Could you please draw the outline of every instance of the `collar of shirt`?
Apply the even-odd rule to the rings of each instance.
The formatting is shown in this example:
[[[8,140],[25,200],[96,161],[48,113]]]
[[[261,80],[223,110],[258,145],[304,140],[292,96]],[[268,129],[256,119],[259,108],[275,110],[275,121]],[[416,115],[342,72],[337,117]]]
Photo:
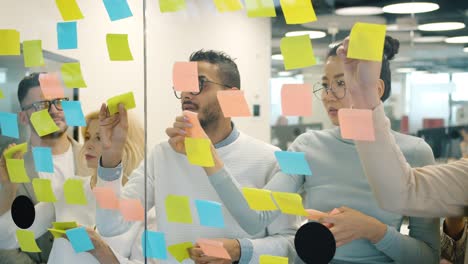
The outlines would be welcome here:
[[[228,145],[232,143],[239,137],[240,133],[237,129],[233,122],[231,122],[232,130],[230,134],[224,139],[218,143],[213,146],[217,149]]]

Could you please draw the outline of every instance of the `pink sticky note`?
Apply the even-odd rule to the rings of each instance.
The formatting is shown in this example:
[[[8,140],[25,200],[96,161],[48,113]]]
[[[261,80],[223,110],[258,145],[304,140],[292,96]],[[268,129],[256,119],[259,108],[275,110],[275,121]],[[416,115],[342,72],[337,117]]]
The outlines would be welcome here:
[[[365,141],[375,141],[375,133],[374,129],[372,111],[364,109],[340,109],[338,112],[339,121],[341,132],[341,136],[345,139],[349,139]]]
[[[119,202],[119,209],[121,213],[126,221],[144,221],[144,209],[140,202],[140,200],[136,199],[121,199]]]
[[[197,138],[207,138],[207,136],[200,124],[197,113],[190,111],[186,110],[182,113],[190,120],[188,121],[192,124],[192,128],[186,128],[187,135],[188,137]]]
[[[199,92],[198,66],[197,62],[175,62],[173,68],[173,85],[175,90],[178,91],[195,92]]]
[[[100,208],[107,209],[119,209],[119,201],[115,193],[111,188],[105,187],[95,187],[93,190],[95,197]]]
[[[208,256],[224,259],[231,260],[231,258],[229,254],[224,247],[222,242],[220,241],[211,240],[207,239],[198,239],[197,242],[204,254]]]
[[[308,215],[306,217],[307,219],[312,220],[318,221],[320,218],[325,217],[329,214],[317,210],[311,209],[305,209]]]
[[[224,115],[224,117],[240,117],[251,116],[251,112],[247,103],[244,95],[244,91],[236,90],[225,90],[221,91],[218,91],[217,95],[218,101],[220,105]]]
[[[64,90],[62,85],[58,74],[56,73],[48,73],[46,74],[41,74],[39,75],[39,79],[40,87],[45,98],[48,99],[63,98],[64,96]]]
[[[312,88],[307,84],[284,84],[281,91],[282,103],[282,112],[284,116],[312,116]]]

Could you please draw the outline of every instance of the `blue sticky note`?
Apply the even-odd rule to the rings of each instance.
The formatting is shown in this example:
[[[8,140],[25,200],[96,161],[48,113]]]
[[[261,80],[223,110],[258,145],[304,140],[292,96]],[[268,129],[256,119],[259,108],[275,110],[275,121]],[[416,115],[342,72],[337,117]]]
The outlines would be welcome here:
[[[95,249],[85,228],[86,227],[79,227],[77,228],[69,229],[65,231],[66,234],[74,249],[76,253],[84,252]]]
[[[122,19],[133,16],[133,15],[129,7],[127,0],[103,0],[106,9],[108,14],[111,21]]]
[[[19,137],[19,132],[17,114],[10,113],[4,112],[0,112],[0,121],[1,135],[6,136],[18,139]]]
[[[63,101],[62,103],[62,107],[64,112],[66,123],[70,126],[86,126],[86,121],[82,110],[81,103],[78,101]]]
[[[47,147],[33,147],[32,150],[35,167],[36,171],[39,172],[44,172],[53,173],[54,171],[53,161],[51,148]]]
[[[58,45],[58,49],[62,50],[63,49],[75,49],[78,47],[77,40],[77,25],[76,21],[74,22],[61,22],[57,23],[57,33]]]
[[[142,246],[144,250],[144,256],[148,258],[162,259],[165,260],[168,258],[167,255],[165,237],[164,233],[145,230],[145,231],[142,235],[142,245],[146,245],[146,247]],[[147,243],[143,243],[145,242],[145,233],[146,235],[146,239]]]
[[[199,216],[200,224],[204,226],[223,228],[225,227],[224,221],[221,204],[217,202],[204,200],[195,200],[195,202]]]
[[[301,152],[276,151],[275,154],[277,160],[282,171],[287,174],[308,175],[312,175],[311,170],[305,158],[305,153]]]

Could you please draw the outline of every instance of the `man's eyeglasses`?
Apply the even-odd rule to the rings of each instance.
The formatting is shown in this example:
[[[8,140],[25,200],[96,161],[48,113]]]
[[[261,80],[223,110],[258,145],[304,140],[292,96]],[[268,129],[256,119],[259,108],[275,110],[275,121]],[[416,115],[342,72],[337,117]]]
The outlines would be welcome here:
[[[232,86],[215,82],[209,80],[204,77],[200,76],[199,77],[199,91],[197,92],[190,92],[190,94],[194,95],[198,95],[202,92],[204,87],[205,87],[205,83],[210,83],[222,86],[228,88],[232,88]],[[174,94],[177,99],[181,99],[182,97],[182,92],[174,90]]]
[[[50,108],[53,104],[57,110],[61,111],[63,110],[62,106],[62,102],[65,101],[69,101],[69,98],[67,97],[65,98],[59,98],[51,100],[48,100],[38,101],[26,106],[22,107],[22,111],[24,111],[34,108],[35,111],[39,111],[41,110],[48,109],[49,112],[50,110]]]
[[[346,88],[345,81],[343,80],[335,80],[332,86],[330,83],[330,85],[324,82],[317,82],[313,87],[313,92],[316,97],[320,100],[323,100],[329,93],[330,92],[333,94],[336,99],[342,99],[345,97],[346,93]]]

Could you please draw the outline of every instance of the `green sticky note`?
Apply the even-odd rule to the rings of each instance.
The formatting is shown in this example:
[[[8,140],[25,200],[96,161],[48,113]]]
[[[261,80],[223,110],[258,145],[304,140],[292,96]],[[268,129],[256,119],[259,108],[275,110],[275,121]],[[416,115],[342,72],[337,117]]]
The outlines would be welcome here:
[[[9,29],[0,29],[0,56],[7,55],[19,55],[21,54],[20,47],[20,34],[18,31]]]
[[[129,93],[122,94],[111,98],[107,100],[107,106],[110,114],[112,115],[118,112],[118,105],[122,103],[123,104],[124,104],[126,110],[132,109],[136,107],[136,105],[134,97],[133,92],[127,92]]]
[[[59,128],[51,117],[48,111],[48,109],[43,110],[32,113],[31,117],[30,118],[32,124],[37,134],[42,137],[43,136],[59,131]]]
[[[288,264],[288,258],[286,257],[275,256],[267,255],[261,255],[259,259],[259,264]]]
[[[286,37],[282,38],[280,42],[280,46],[281,52],[283,56],[284,64],[286,70],[297,69],[311,66],[316,64],[316,59],[314,55],[311,41],[308,35],[300,35],[302,36]]]
[[[22,251],[25,252],[41,252],[35,240],[35,236],[33,232],[27,230],[23,230],[19,229],[21,230],[16,230],[16,237]]]
[[[242,3],[238,0],[214,0],[215,5],[219,13],[220,12],[229,12],[241,10],[243,8]]]
[[[2,89],[0,89],[0,99],[3,99],[4,97],[4,95]]]
[[[72,229],[78,227],[77,223],[73,221],[74,222],[52,222],[53,228],[59,230],[65,230]]]
[[[347,55],[348,58],[359,59],[363,60],[376,61],[382,61],[383,55],[384,46],[386,30],[386,25],[363,23],[357,22],[353,27],[351,31]]]
[[[165,200],[166,211],[167,217],[168,222],[187,223],[189,224],[193,222],[190,207],[189,200],[189,196],[168,195]]]
[[[25,183],[30,182],[30,180],[28,176],[25,168],[25,164],[23,159],[6,159],[6,164],[9,177],[10,177],[10,181],[14,183]]]
[[[128,34],[107,34],[106,39],[108,50],[109,57],[111,61],[129,61],[133,60],[133,57],[129,46],[128,39]]]
[[[295,215],[306,216],[308,215],[304,208],[303,209],[302,199],[300,195],[296,193],[274,192],[272,194],[282,213]]]
[[[312,22],[317,20],[315,12],[313,8],[312,1],[310,0],[280,0],[280,4],[287,24],[302,24]]]
[[[65,200],[67,204],[83,205],[87,205],[86,195],[85,194],[83,186],[83,182],[79,179],[67,179],[63,186]]]
[[[185,137],[185,146],[188,160],[190,164],[196,165],[204,167],[214,167],[214,162],[211,151],[211,143],[209,139],[199,138],[193,138]]]
[[[246,187],[242,188],[242,192],[249,206],[252,210],[276,210],[278,209],[275,203],[274,203],[271,195],[271,191],[267,190],[253,188],[249,188]]]
[[[172,256],[179,262],[181,263],[183,260],[188,259],[190,258],[188,250],[189,249],[193,247],[193,243],[191,242],[186,242],[182,243],[173,245],[167,247],[167,249]]]
[[[87,87],[87,85],[84,80],[82,74],[80,63],[76,62],[78,63],[66,63],[62,64],[61,69],[61,75],[66,87],[71,88],[82,88]]]
[[[6,151],[5,150],[4,157],[7,159],[11,159],[15,153],[19,151],[24,154],[25,153],[28,151],[28,144],[29,143],[25,142],[24,143],[16,145],[10,148]]]
[[[59,238],[63,237],[66,233],[66,231],[64,230],[62,230],[50,228],[48,229],[54,237],[55,238]]]
[[[40,40],[32,40],[30,41],[25,41],[24,40],[23,45],[24,63],[25,67],[39,67],[44,65],[44,59],[42,49],[42,41]]]
[[[186,9],[186,4],[185,0],[159,0],[159,5],[161,13],[162,12],[176,12],[181,10]]]
[[[50,179],[44,179],[34,178],[32,182],[34,190],[36,196],[38,201],[43,202],[56,202],[57,200],[53,191],[51,181]]]
[[[75,0],[56,0],[56,4],[61,14],[63,20],[66,21],[71,21],[83,19],[84,17],[78,5]]]
[[[247,12],[248,17],[252,18],[255,17],[276,17],[276,12],[274,2],[273,0],[245,0],[245,1]]]

